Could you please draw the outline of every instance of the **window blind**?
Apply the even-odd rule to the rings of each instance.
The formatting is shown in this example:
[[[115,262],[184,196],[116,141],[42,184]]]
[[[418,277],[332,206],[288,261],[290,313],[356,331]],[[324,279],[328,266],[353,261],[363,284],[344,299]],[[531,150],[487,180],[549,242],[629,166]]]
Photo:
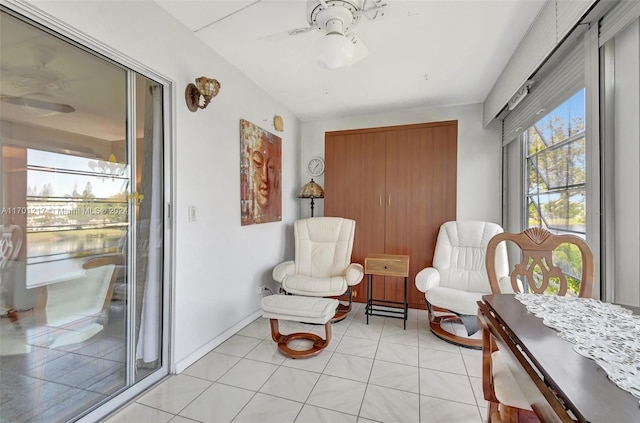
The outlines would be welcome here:
[[[509,100],[536,70],[556,45],[555,1],[547,1],[518,46],[487,97],[484,104],[484,125],[490,123],[500,112]]]
[[[594,6],[598,2],[595,0],[547,0],[494,85],[484,102],[483,119],[485,126],[497,117],[509,100],[542,65],[555,49],[559,45]],[[611,0],[599,0],[602,2]]]
[[[582,0],[578,1],[574,0],[556,0],[557,37],[557,42],[560,43],[582,19],[595,2],[592,0]]]
[[[524,131],[576,92],[585,86],[585,73],[583,37],[580,37],[577,43],[572,47],[561,61],[544,75],[539,76],[539,80],[533,84],[528,95],[504,119],[503,134],[503,144],[508,144]]]

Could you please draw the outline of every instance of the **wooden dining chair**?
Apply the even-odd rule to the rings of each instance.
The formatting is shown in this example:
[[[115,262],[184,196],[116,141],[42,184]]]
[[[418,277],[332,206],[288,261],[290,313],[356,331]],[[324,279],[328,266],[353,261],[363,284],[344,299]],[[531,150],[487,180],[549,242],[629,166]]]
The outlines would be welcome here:
[[[576,295],[580,297],[591,297],[595,275],[595,267],[592,251],[585,240],[575,235],[566,234],[556,235],[542,228],[530,228],[520,233],[501,233],[494,236],[488,243],[486,257],[487,272],[493,293],[501,293],[500,288],[509,282],[515,292],[525,292],[550,295]],[[494,339],[483,317],[479,315],[479,321],[482,332],[482,365],[484,398],[489,402],[487,422],[491,423],[534,422],[539,421],[531,409],[501,356]],[[496,275],[495,255],[496,249],[503,242],[511,243],[521,251],[521,261],[513,268],[508,281],[500,281]],[[581,275],[567,276],[568,265],[567,261],[579,261],[581,265]]]
[[[495,256],[498,245],[504,241],[510,241],[520,249],[522,255],[522,259],[510,274],[510,282],[515,292],[522,292],[521,284],[529,292],[540,294],[554,293],[562,296],[567,295],[571,284],[567,278],[566,269],[562,269],[563,263],[559,263],[558,259],[562,256],[568,259],[579,257],[582,268],[578,291],[573,293],[580,297],[591,297],[592,293],[595,270],[593,255],[589,246],[585,240],[575,235],[565,234],[555,235],[543,228],[530,228],[520,233],[510,233],[504,232],[493,237],[487,245],[486,262],[487,272],[493,293],[500,293],[500,284],[496,274]]]

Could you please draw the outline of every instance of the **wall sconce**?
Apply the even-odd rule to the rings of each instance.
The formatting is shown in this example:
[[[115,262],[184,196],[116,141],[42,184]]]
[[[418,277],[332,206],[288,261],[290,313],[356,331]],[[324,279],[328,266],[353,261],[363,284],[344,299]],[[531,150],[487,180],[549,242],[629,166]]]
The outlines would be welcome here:
[[[324,198],[324,191],[322,187],[311,179],[311,181],[303,186],[299,193],[298,198],[311,198],[311,217],[315,216],[314,215],[314,198]]]
[[[220,88],[220,84],[216,79],[212,79],[203,76],[195,80],[196,84],[191,83],[187,85],[185,93],[185,98],[188,109],[193,113],[199,109],[205,109],[213,98],[218,94]],[[204,100],[203,105],[200,105],[200,97],[202,96]]]

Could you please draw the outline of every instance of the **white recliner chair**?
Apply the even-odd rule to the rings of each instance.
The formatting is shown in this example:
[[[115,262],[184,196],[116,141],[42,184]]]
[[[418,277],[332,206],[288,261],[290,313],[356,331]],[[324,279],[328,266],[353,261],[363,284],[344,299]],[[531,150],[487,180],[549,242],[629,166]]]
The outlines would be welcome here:
[[[473,338],[472,335],[478,331],[477,316],[478,309],[477,302],[481,300],[483,295],[493,293],[488,278],[485,261],[487,245],[493,236],[503,232],[502,226],[494,223],[479,221],[451,221],[443,224],[440,228],[431,267],[423,269],[416,275],[415,282],[417,288],[425,294],[428,310],[430,329],[438,337],[452,343],[465,347],[482,349],[482,341],[480,337]],[[506,247],[503,242],[496,251],[496,275],[508,285],[509,268]],[[443,324],[451,321],[458,323],[462,322],[467,330],[468,336],[463,336],[445,328]],[[512,292],[508,287],[506,292]]]
[[[281,263],[274,268],[272,274],[274,280],[282,284],[282,290],[289,294],[316,297],[334,297],[349,293],[349,304],[339,306],[333,321],[338,321],[345,317],[351,308],[351,297],[352,287],[360,282],[364,275],[363,265],[350,262],[354,239],[356,221],[338,217],[314,217],[297,220],[294,224],[295,254],[294,260]]]

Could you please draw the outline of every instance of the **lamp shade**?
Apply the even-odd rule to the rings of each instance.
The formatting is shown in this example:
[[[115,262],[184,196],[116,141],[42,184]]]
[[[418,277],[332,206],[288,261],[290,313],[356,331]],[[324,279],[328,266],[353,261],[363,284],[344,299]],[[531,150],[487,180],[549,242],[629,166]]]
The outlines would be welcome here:
[[[207,98],[213,97],[217,94],[220,87],[218,80],[212,79],[202,76],[202,77],[196,79],[196,85],[201,95]]]
[[[311,181],[302,187],[299,193],[298,198],[324,198],[324,192],[323,188],[311,179]]]
[[[317,60],[319,63],[330,69],[337,69],[349,65],[353,57],[355,46],[349,39],[342,34],[337,32],[330,32],[320,39],[315,44],[315,49]]]

